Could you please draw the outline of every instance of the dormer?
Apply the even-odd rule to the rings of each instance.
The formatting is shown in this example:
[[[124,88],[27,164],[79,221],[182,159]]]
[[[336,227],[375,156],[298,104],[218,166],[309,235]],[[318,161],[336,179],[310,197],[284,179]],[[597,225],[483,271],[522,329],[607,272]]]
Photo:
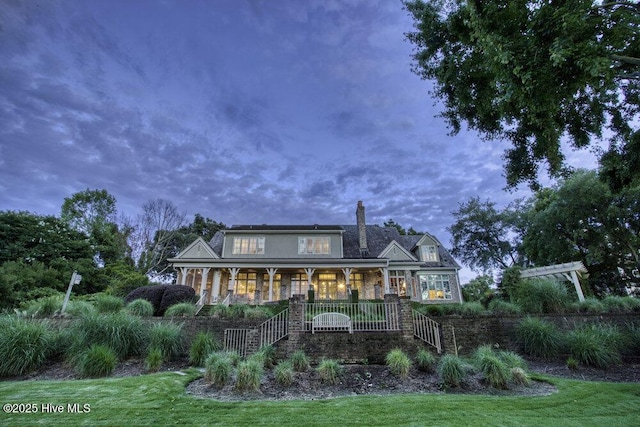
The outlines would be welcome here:
[[[404,248],[398,243],[394,239],[378,256],[378,258],[384,258],[395,261],[416,261],[415,256],[410,252]]]
[[[440,242],[432,236],[428,234],[424,234],[420,239],[415,246],[415,252],[421,262],[440,262],[439,254],[439,250]]]
[[[211,247],[202,237],[198,237],[197,239],[175,257],[177,259],[215,259],[220,258],[214,251]]]

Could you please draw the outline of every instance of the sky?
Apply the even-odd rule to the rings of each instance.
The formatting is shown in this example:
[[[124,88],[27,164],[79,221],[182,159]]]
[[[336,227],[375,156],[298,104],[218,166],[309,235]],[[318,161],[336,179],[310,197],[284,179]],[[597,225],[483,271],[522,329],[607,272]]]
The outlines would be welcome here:
[[[208,0],[153,1],[81,0],[1,0],[0,5],[0,210],[28,211],[43,215],[59,215],[63,199],[86,189],[105,189],[116,198],[119,214],[136,216],[145,202],[159,198],[170,201],[191,218],[197,213],[226,224],[354,224],[357,201],[364,201],[367,224],[380,224],[392,218],[396,223],[435,235],[447,248],[452,245],[446,228],[455,222],[451,213],[473,196],[503,205],[530,194],[525,187],[506,193],[502,156],[507,143],[481,140],[476,133],[465,130],[453,137],[439,114],[443,105],[428,94],[433,85],[411,72],[413,47],[404,37],[414,24],[399,0]],[[587,152],[566,152],[570,165],[593,165],[593,156]],[[461,273],[463,283],[476,275],[465,268]]]

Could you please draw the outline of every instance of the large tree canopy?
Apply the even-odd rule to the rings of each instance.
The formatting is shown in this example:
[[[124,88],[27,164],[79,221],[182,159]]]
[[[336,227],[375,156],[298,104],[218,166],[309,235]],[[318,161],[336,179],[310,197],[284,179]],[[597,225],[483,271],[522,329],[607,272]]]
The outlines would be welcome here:
[[[585,147],[604,136],[611,136],[611,157],[637,155],[640,114],[640,3],[636,1],[607,1],[577,0],[555,1],[523,0],[426,0],[405,1],[405,6],[414,19],[415,31],[407,34],[407,39],[415,45],[414,70],[422,78],[435,81],[434,95],[444,101],[445,109],[442,114],[456,134],[464,122],[488,139],[505,138],[513,144],[505,153],[507,182],[510,187],[525,182],[536,188],[540,166],[545,164],[551,176],[566,172],[560,143],[566,139],[572,147]],[[625,181],[625,173],[640,174],[636,170],[613,171],[613,181]]]

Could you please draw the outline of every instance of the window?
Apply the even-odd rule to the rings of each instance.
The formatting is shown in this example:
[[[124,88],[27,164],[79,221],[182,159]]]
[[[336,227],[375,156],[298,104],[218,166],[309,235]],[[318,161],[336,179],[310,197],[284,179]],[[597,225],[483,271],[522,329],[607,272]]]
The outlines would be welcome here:
[[[401,296],[407,296],[407,289],[405,279],[405,275],[404,271],[400,271],[390,270],[389,273],[389,278],[390,292],[393,294],[397,294]]]
[[[433,245],[424,245],[422,246],[421,247],[421,258],[423,262],[437,262],[438,260],[438,256],[437,247]]]
[[[428,274],[426,275],[419,275],[420,287],[422,294],[422,300],[451,300],[452,296],[450,284],[450,275],[434,274]]]
[[[330,237],[298,237],[298,254],[330,254]]]
[[[256,273],[238,273],[236,277],[235,288],[235,294],[240,295],[245,295],[252,299],[253,299],[256,289]]]
[[[324,299],[338,299],[338,286],[336,274],[332,273],[318,273],[317,292],[316,297],[321,300]],[[344,284],[342,288],[344,291]]]
[[[364,289],[364,281],[363,274],[361,273],[351,273],[349,277],[350,285],[350,286],[352,290],[358,290],[359,298],[365,298]]]
[[[298,294],[306,295],[308,290],[307,274],[296,273],[291,275],[291,296]]]
[[[281,285],[281,274],[276,273],[273,278],[273,300],[276,301],[281,299],[280,293]],[[269,274],[264,274],[263,277],[262,293],[262,297],[263,301],[269,301]]]
[[[265,237],[235,237],[234,240],[232,254],[264,254],[265,242]]]

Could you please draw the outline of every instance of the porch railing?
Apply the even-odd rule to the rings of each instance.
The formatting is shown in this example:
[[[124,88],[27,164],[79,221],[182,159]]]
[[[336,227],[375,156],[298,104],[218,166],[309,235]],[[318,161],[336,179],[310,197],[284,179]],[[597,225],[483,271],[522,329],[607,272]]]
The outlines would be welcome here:
[[[412,312],[414,329],[414,335],[418,338],[435,347],[438,353],[442,353],[442,349],[440,335],[440,324],[420,313],[414,311]]]
[[[361,301],[357,303],[337,302],[325,302],[305,303],[303,306],[303,317],[305,321],[305,331],[312,332],[312,321],[315,316],[322,313],[335,312],[345,314],[351,319],[353,331],[371,332],[372,331],[393,331],[401,329],[398,305],[394,303],[390,303]]]
[[[289,309],[287,308],[264,322],[259,327],[260,347],[273,344],[278,341],[287,336],[288,332]]]
[[[246,357],[248,347],[249,339],[252,329],[225,329],[224,334],[224,349],[228,351],[234,351],[238,353],[241,357]]]

